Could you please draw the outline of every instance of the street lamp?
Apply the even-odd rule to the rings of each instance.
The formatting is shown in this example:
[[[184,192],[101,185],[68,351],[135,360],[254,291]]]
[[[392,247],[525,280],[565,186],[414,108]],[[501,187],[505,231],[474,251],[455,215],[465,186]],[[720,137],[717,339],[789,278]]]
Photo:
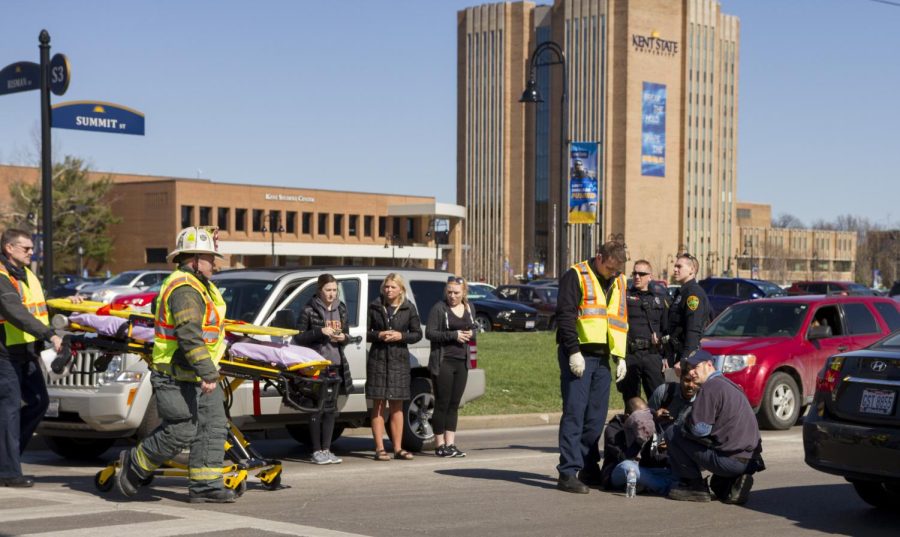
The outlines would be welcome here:
[[[263,233],[270,232],[271,244],[271,254],[273,258],[273,263],[276,267],[278,264],[278,259],[275,253],[275,236],[276,230],[279,234],[284,232],[285,230],[280,221],[281,211],[269,211],[268,216],[268,220],[269,224],[268,229],[264,224],[261,230]]]
[[[435,250],[435,269],[440,269],[441,262],[443,261],[440,251],[438,237],[438,218],[433,218],[430,222],[429,229],[426,233],[426,237],[433,238],[434,242]]]
[[[568,159],[569,155],[567,135],[568,129],[568,100],[567,85],[568,81],[565,55],[561,46],[553,41],[545,41],[536,47],[530,59],[529,76],[526,87],[519,102],[524,103],[539,103],[544,101],[536,84],[536,71],[538,67],[545,66],[560,65],[562,69],[562,89],[560,103],[560,132],[561,158],[560,192],[558,216],[559,228],[553,270],[556,275],[560,276],[567,262],[567,208],[564,204],[568,197]],[[542,54],[547,51],[551,52],[555,59],[548,61],[538,61]]]
[[[392,266],[396,265],[395,264],[395,249],[404,247],[399,235],[395,234],[386,236],[386,241],[384,247],[386,249],[390,247],[392,256]]]
[[[706,254],[707,268],[707,276],[713,276],[714,268],[714,264],[718,262],[719,258],[716,251],[711,251]]]

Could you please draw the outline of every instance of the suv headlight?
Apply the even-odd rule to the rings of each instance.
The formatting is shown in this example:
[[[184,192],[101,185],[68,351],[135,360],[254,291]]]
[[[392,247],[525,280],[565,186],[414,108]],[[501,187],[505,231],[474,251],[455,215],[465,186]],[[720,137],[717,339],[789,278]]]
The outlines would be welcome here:
[[[98,383],[102,385],[108,384],[114,381],[119,375],[123,368],[123,355],[115,355],[110,360],[105,370],[99,374]]]
[[[752,354],[748,354],[744,355],[719,355],[720,370],[724,373],[728,373],[737,372],[753,366],[756,364],[756,356]]]

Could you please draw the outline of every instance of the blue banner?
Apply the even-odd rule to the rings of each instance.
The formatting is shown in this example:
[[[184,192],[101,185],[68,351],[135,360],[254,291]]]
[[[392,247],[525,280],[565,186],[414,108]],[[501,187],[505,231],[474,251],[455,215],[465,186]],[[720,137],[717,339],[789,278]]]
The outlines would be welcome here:
[[[40,88],[40,66],[36,63],[24,61],[14,63],[7,66],[0,70],[0,95],[32,90],[36,90]]]
[[[593,142],[571,142],[570,147],[570,160],[569,167],[570,171],[569,186],[569,208],[568,223],[573,224],[592,224],[598,221],[598,211],[600,200],[598,174],[598,144]]]
[[[642,134],[641,175],[648,176],[665,177],[666,113],[666,85],[644,82],[642,96]]]
[[[144,115],[140,112],[117,104],[103,102],[83,101],[74,101],[66,103],[61,103],[52,107],[52,128],[59,128],[125,134],[144,135],[145,123]]]

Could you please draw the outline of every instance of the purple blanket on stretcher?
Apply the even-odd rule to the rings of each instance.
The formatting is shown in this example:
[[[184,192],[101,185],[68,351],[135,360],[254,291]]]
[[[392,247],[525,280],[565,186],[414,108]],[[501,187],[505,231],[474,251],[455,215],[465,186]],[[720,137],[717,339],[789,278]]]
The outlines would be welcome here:
[[[285,368],[298,364],[325,360],[320,354],[313,350],[305,347],[293,345],[281,345],[270,343],[241,341],[231,345],[227,351],[230,356],[256,361]],[[70,322],[94,329],[98,334],[111,337],[124,338],[128,337],[147,342],[152,342],[154,338],[154,328],[142,326],[133,326],[130,336],[127,332],[127,319],[86,313],[76,313],[69,316]]]

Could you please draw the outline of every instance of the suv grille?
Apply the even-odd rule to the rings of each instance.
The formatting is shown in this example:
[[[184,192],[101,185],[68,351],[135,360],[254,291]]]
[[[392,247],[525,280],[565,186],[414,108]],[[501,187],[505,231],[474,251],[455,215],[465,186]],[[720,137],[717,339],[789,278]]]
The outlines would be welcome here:
[[[94,362],[102,353],[95,351],[78,351],[72,367],[72,373],[58,380],[52,380],[48,377],[46,380],[49,386],[66,387],[98,387],[98,381],[99,375],[94,368]]]

